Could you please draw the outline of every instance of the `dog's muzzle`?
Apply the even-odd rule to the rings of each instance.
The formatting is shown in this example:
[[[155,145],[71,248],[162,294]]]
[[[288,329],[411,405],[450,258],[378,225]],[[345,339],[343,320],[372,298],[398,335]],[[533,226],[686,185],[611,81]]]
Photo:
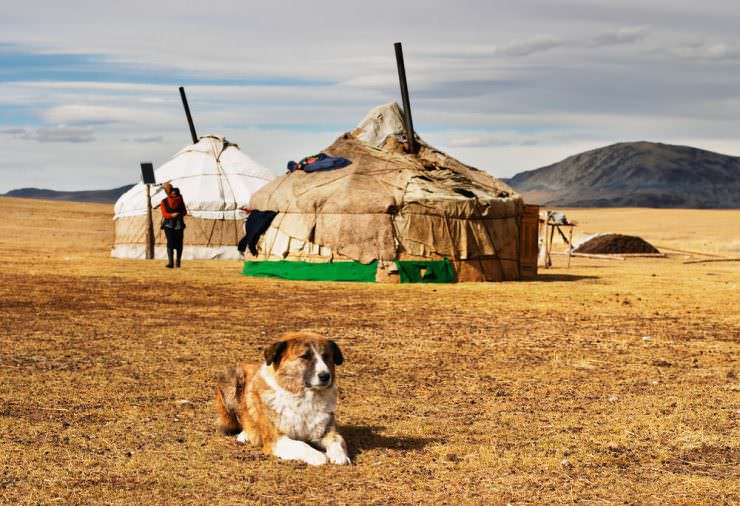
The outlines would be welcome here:
[[[313,381],[309,382],[306,382],[306,387],[313,389],[321,389],[325,388],[329,386],[331,382],[331,373],[327,372],[322,372],[316,375],[316,379],[319,381],[315,383]]]

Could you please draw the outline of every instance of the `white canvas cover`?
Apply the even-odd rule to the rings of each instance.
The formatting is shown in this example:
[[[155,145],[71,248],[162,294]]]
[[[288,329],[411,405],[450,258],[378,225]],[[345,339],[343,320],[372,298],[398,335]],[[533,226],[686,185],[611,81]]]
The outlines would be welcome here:
[[[398,137],[400,141],[405,141],[405,130],[402,111],[397,103],[392,102],[374,108],[368,112],[366,116],[360,123],[354,133],[356,138],[376,148],[382,148],[389,136],[393,136]]]
[[[156,182],[160,184],[169,181],[181,191],[190,215],[195,218],[220,219],[243,219],[245,215],[240,209],[247,206],[252,194],[275,177],[274,173],[243,153],[236,144],[229,143],[223,137],[213,136],[201,137],[198,143],[186,147],[155,171]],[[115,219],[146,214],[146,185],[139,183],[123,194],[115,204]],[[159,186],[151,198],[152,207],[156,207],[165,196]]]
[[[222,137],[211,135],[200,138],[198,143],[186,147],[155,171],[155,178],[158,184],[169,182],[180,190],[189,213],[186,223],[184,258],[238,258],[233,236],[239,234],[246,214],[242,209],[247,208],[252,194],[274,178],[275,174],[242,152],[236,144],[230,143]],[[114,207],[116,227],[115,243],[112,256],[122,258],[143,258],[146,233],[146,186],[140,182],[119,198]],[[158,226],[161,220],[160,211],[157,206],[165,196],[161,186],[152,187],[151,201],[158,247],[161,242]]]

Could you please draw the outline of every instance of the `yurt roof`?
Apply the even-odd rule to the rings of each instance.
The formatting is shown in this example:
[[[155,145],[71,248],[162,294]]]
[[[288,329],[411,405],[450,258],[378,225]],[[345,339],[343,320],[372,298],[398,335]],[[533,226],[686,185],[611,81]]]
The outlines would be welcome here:
[[[250,204],[251,208],[296,213],[335,212],[358,213],[383,213],[411,202],[435,203],[447,207],[452,214],[465,214],[465,210],[483,201],[513,215],[515,201],[521,200],[511,187],[486,172],[467,165],[416,138],[421,147],[418,155],[405,154],[403,144],[405,140],[401,108],[394,102],[372,109],[354,131],[343,135],[323,151],[332,156],[340,156],[353,161],[348,167],[332,171],[307,173],[298,171],[279,177],[254,194]]]
[[[240,209],[248,206],[252,194],[274,178],[274,173],[241,151],[237,145],[220,136],[210,135],[199,138],[198,142],[182,149],[171,159],[154,171],[157,183],[169,182],[180,189],[190,214],[196,218],[219,219],[233,219],[240,215]],[[115,219],[126,216],[138,216],[146,213],[146,186],[140,182],[119,198],[115,205]],[[152,205],[156,206],[165,197],[161,187],[155,187],[151,200]]]

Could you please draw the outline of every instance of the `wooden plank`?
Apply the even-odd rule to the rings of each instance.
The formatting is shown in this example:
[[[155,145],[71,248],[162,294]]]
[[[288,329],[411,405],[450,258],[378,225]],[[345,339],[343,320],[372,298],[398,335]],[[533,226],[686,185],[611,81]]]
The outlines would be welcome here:
[[[520,225],[519,252],[519,257],[520,279],[534,279],[537,274],[537,270],[539,247],[538,241],[539,231],[539,206],[531,205],[525,205],[523,214]]]
[[[682,263],[684,264],[693,264],[704,263],[727,262],[736,262],[740,261],[740,258],[723,258],[719,259],[706,259],[702,260],[686,261]]]
[[[625,257],[617,255],[597,254],[575,253],[571,253],[571,256],[576,257],[593,258],[597,259],[614,260],[625,260]],[[563,253],[561,254],[565,255],[568,253]]]
[[[665,250],[694,255],[704,256],[716,258],[729,258],[725,256],[701,252],[686,250],[679,249],[656,245],[653,245],[657,248],[661,250]]]

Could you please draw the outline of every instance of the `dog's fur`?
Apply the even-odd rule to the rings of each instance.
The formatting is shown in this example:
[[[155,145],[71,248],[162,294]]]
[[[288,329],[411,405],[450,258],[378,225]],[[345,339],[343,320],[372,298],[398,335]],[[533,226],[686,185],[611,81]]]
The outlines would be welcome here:
[[[335,342],[315,334],[306,332],[292,332],[285,335],[264,350],[265,361],[261,364],[244,364],[228,370],[220,377],[216,390],[216,405],[220,427],[225,433],[238,434],[237,441],[241,443],[249,442],[262,448],[263,452],[287,460],[300,460],[312,465],[322,465],[328,461],[337,464],[350,464],[346,444],[336,429],[334,412],[337,398],[335,379],[335,367],[343,362],[341,351]]]

